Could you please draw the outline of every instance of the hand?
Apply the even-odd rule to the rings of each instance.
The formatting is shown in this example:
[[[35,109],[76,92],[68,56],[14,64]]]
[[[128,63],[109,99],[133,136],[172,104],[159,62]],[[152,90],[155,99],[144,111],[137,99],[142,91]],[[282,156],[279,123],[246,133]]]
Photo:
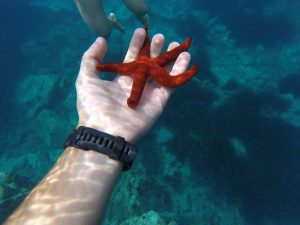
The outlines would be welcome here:
[[[124,137],[128,142],[133,142],[150,128],[162,111],[172,91],[171,89],[164,87],[153,81],[146,84],[141,100],[135,109],[132,109],[127,106],[127,99],[130,93],[132,85],[132,79],[131,77],[118,74],[113,81],[101,80],[98,76],[98,72],[96,69],[96,65],[101,62],[106,52],[106,42],[104,38],[98,38],[88,50],[84,54],[82,59],[80,71],[76,82],[77,98],[77,107],[79,115],[79,126],[85,126],[94,128],[112,135]],[[130,62],[136,59],[143,44],[146,35],[144,29],[139,28],[134,33],[127,53],[124,62]],[[190,61],[190,54],[186,52],[182,52],[178,57],[174,65],[170,65],[167,69],[172,75],[176,75],[185,71]],[[152,38],[150,50],[152,58],[160,55],[164,42],[164,35],[157,34]],[[173,42],[168,46],[168,51],[178,46],[178,42]]]

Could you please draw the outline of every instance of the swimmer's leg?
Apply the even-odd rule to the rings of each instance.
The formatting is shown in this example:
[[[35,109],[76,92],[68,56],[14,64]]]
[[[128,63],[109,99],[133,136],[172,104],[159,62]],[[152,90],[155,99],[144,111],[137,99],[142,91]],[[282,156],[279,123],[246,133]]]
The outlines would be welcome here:
[[[106,17],[102,2],[102,0],[74,0],[75,3],[82,17],[88,26],[95,35],[100,36],[107,38],[109,37],[112,29],[112,27],[114,27],[123,32],[125,30],[124,29],[120,24],[117,19],[114,13],[112,13],[107,17]]]
[[[111,12],[108,17],[108,19],[112,22],[113,26],[113,27],[117,29],[123,33],[125,32],[125,28],[121,25],[116,16],[115,13]]]
[[[146,4],[145,0],[122,0],[123,2],[132,13],[134,13],[137,18],[145,25],[147,25],[149,22],[149,18],[147,14],[148,8]]]

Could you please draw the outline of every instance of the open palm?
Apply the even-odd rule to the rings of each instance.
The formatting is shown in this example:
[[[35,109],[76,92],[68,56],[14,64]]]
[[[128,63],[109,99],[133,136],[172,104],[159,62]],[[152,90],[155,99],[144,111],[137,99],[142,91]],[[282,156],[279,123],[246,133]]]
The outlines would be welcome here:
[[[132,109],[127,106],[127,98],[129,97],[132,85],[132,78],[119,74],[113,81],[101,80],[96,69],[96,65],[101,62],[106,52],[106,41],[102,38],[98,38],[94,44],[84,53],[79,74],[76,82],[77,96],[77,107],[79,115],[79,126],[85,126],[97,129],[103,131],[112,135],[124,137],[128,142],[134,142],[137,138],[148,130],[162,111],[172,91],[171,89],[161,86],[154,81],[149,81],[146,85],[141,99],[136,108]],[[145,30],[140,28],[135,31],[134,33],[126,56],[124,62],[130,62],[136,59],[142,47],[146,35]],[[190,61],[190,54],[186,52],[182,52],[178,57],[174,65],[169,65],[167,70],[171,71],[170,74],[175,75],[179,74],[185,71]],[[150,49],[151,57],[157,57],[160,53],[164,43],[164,37],[160,33],[153,36]],[[168,46],[168,51],[178,46],[178,43],[173,42]]]

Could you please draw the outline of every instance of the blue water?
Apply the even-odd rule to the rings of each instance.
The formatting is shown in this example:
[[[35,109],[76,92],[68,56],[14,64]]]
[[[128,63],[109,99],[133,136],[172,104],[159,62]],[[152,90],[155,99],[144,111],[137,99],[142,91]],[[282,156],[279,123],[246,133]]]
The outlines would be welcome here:
[[[186,37],[193,37],[191,50],[192,62],[199,65],[199,73],[192,81],[175,91],[161,116],[151,131],[138,142],[139,154],[131,171],[124,174],[116,188],[107,211],[104,224],[129,224],[132,219],[142,220],[152,216],[160,219],[162,224],[195,225],[233,225],[237,224],[262,225],[300,225],[300,43],[300,4],[298,0],[272,0],[252,1],[232,0],[228,1],[212,0],[162,1],[149,1],[150,35],[160,32],[164,34],[167,42],[176,41],[182,42]],[[65,0],[42,1],[24,0],[7,0],[0,2],[0,63],[1,67],[0,102],[0,222],[4,221],[47,172],[61,153],[64,140],[77,123],[76,100],[74,86],[82,54],[95,38],[86,27],[72,2]],[[117,1],[106,2],[108,11],[114,10],[126,28],[125,35],[114,30],[108,42],[109,49],[105,61],[119,62],[124,57],[132,32],[142,25]],[[147,225],[157,224],[148,220]]]

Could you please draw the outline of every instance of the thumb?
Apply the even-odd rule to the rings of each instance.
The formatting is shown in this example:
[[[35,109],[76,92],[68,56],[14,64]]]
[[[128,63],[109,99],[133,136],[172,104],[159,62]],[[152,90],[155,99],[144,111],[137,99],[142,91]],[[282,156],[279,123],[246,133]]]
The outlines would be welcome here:
[[[97,72],[96,65],[101,62],[103,58],[106,53],[107,47],[106,40],[102,37],[98,37],[96,40],[90,47],[83,55],[81,63],[81,66],[80,71],[81,69],[80,75],[87,76],[97,76]]]

